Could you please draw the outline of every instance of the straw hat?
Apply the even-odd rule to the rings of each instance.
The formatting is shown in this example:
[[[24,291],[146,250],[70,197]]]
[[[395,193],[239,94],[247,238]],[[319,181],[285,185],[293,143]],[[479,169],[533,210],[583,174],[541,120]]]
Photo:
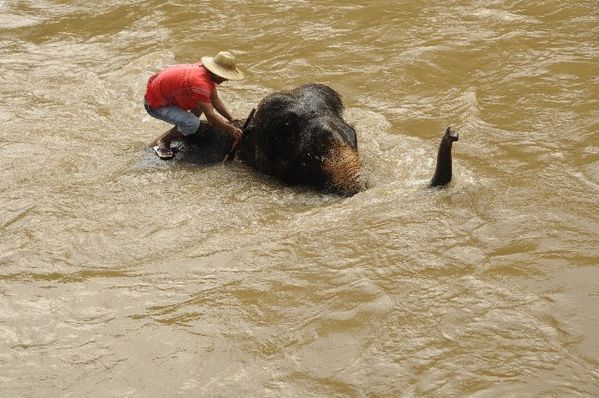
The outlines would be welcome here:
[[[244,73],[239,70],[236,66],[236,59],[234,55],[226,51],[221,51],[214,57],[202,57],[201,60],[202,64],[211,72],[219,76],[228,80],[240,80],[244,78]]]

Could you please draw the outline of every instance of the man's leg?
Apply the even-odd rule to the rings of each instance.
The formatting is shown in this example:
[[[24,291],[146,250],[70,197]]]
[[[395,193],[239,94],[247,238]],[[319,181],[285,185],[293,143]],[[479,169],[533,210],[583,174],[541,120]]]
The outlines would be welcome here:
[[[150,146],[154,146],[159,145],[162,143],[169,149],[171,141],[179,139],[185,136],[178,130],[177,126],[173,126],[172,128],[165,132],[160,135],[150,142]]]
[[[177,126],[175,126],[169,130],[158,137],[154,141],[151,145],[155,151],[158,156],[163,159],[172,159],[175,155],[174,151],[171,148],[171,141],[177,139],[182,138],[184,135],[179,131]]]
[[[158,119],[175,125],[175,126],[151,142],[150,147],[159,146],[156,150],[157,154],[162,158],[172,158],[174,154],[170,147],[172,141],[194,133],[198,130],[200,122],[199,118],[192,113],[183,110],[175,106],[164,107],[155,109],[151,108],[146,105],[146,109],[150,115]]]

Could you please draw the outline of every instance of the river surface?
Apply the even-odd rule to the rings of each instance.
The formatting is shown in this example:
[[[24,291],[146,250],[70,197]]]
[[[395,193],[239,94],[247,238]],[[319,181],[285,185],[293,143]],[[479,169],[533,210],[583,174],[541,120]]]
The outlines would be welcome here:
[[[0,0],[0,397],[599,397],[599,8],[596,1],[239,1],[30,1]],[[236,162],[209,166],[159,161],[146,145],[169,126],[146,115],[141,103],[147,78],[165,65],[190,62],[222,50],[234,51],[247,80],[222,84],[218,93],[236,117],[244,118],[265,94],[311,82],[325,83],[343,95],[346,119],[355,126],[369,189],[347,199],[299,187],[287,187]],[[439,139],[447,125],[461,133],[454,147],[454,181],[444,190],[428,190]]]

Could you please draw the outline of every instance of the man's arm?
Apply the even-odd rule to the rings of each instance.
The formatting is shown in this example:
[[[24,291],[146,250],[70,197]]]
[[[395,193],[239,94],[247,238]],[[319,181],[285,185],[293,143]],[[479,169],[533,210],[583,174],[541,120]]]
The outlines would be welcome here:
[[[211,97],[211,101],[214,108],[218,113],[224,117],[229,121],[233,121],[233,117],[232,116],[218,95],[216,88],[212,93]]]
[[[223,130],[227,131],[232,136],[235,141],[241,139],[243,132],[238,128],[229,123],[215,112],[215,107],[210,103],[198,102],[198,108],[195,112],[203,112],[209,122],[214,126]]]

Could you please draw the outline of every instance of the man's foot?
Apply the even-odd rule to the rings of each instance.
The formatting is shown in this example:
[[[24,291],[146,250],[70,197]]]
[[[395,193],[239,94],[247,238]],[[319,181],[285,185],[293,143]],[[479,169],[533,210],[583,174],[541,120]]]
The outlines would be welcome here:
[[[172,159],[174,157],[174,153],[173,149],[169,148],[167,148],[165,144],[161,143],[158,145],[153,147],[154,150],[158,156],[159,157],[164,160]]]

